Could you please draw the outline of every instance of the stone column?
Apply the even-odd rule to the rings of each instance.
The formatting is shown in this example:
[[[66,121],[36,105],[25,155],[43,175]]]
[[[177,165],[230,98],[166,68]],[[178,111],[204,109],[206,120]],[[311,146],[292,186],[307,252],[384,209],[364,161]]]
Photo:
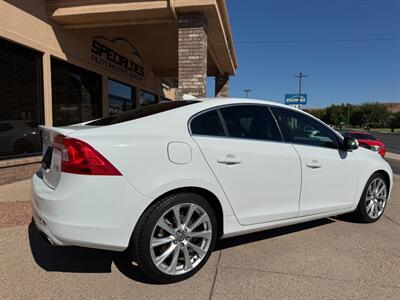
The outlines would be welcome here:
[[[222,74],[224,75],[219,75],[215,77],[215,97],[229,97],[229,75],[227,74]]]
[[[188,94],[197,97],[206,97],[207,69],[207,19],[200,13],[185,13],[178,15],[178,76],[179,98],[181,100],[184,94]]]

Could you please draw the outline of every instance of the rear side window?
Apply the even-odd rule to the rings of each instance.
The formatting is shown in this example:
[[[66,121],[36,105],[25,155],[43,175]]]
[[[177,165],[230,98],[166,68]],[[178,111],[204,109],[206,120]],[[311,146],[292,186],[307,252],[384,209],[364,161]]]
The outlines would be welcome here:
[[[196,101],[191,100],[189,101],[173,101],[156,104],[151,105],[132,110],[123,113],[102,118],[91,122],[85,125],[99,126],[103,126],[116,124],[137,119],[163,112],[181,107],[199,102],[200,101]]]
[[[237,138],[243,138],[260,140],[283,141],[279,131],[279,130],[273,117],[266,106],[254,105],[237,105],[231,106],[220,109],[222,115],[228,130],[229,136]]]
[[[192,120],[190,125],[192,134],[196,135],[219,136],[226,136],[219,116],[217,110],[213,110],[208,112],[203,113],[197,116]]]

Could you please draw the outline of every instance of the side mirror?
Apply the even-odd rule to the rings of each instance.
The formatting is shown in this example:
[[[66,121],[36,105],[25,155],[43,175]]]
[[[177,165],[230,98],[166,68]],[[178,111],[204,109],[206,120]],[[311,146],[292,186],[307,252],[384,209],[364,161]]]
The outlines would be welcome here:
[[[356,139],[352,137],[344,137],[343,144],[343,146],[344,150],[349,151],[350,151],[357,149],[359,147],[359,143],[358,143],[357,139]]]

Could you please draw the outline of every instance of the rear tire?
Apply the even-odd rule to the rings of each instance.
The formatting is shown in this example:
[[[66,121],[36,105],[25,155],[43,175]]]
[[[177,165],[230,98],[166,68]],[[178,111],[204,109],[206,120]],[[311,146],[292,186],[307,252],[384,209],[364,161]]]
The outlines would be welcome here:
[[[198,272],[206,262],[215,246],[217,234],[217,222],[215,214],[208,201],[198,194],[185,192],[169,195],[150,206],[139,219],[134,231],[132,245],[133,256],[140,267],[148,277],[158,282],[167,283],[177,282],[188,278]]]
[[[382,174],[378,173],[374,173],[369,179],[364,189],[362,194],[358,205],[356,210],[354,211],[353,216],[357,221],[364,223],[371,223],[375,222],[380,219],[383,214],[384,210],[386,206],[388,193],[388,184],[386,178]]]

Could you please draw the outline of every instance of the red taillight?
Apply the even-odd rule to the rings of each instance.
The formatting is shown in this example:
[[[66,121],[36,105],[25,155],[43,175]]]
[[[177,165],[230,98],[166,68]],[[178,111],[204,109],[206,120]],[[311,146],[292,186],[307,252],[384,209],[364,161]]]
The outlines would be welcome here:
[[[59,150],[61,153],[61,171],[68,173],[88,175],[97,175],[120,176],[121,174],[111,163],[91,146],[83,141],[73,138],[69,138],[58,134],[53,141],[53,148]]]

